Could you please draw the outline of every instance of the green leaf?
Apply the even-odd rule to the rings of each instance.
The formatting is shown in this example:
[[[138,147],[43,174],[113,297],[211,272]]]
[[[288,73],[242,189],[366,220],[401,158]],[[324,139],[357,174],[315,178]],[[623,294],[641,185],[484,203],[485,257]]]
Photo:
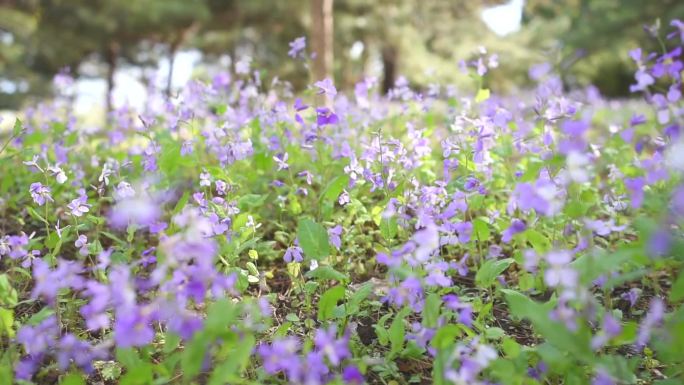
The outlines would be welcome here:
[[[306,277],[310,278],[314,278],[320,280],[348,281],[350,276],[336,270],[330,266],[319,266],[319,267],[306,273]]]
[[[475,102],[479,103],[487,100],[490,96],[490,90],[488,89],[479,89],[475,98]]]
[[[457,338],[461,336],[462,331],[457,325],[453,324],[448,324],[438,329],[430,344],[435,348],[439,350],[446,349],[453,345],[456,342]]]
[[[487,339],[491,339],[496,340],[500,339],[505,336],[505,331],[502,329],[498,327],[491,327],[484,330],[484,334]]]
[[[23,130],[23,125],[22,121],[18,118],[16,118],[15,121],[15,123],[13,127],[13,136],[16,137],[20,135]]]
[[[396,315],[390,326],[389,331],[389,337],[391,349],[390,350],[389,356],[392,357],[399,353],[403,348],[405,337],[405,326],[404,321],[405,317],[409,314],[411,308],[405,307],[398,313]]]
[[[71,373],[64,376],[60,382],[60,385],[85,385],[85,382],[81,374],[75,373]]]
[[[242,196],[238,200],[238,205],[240,209],[244,211],[244,210],[261,207],[269,196],[266,194],[262,195],[258,194],[247,194]]]
[[[500,260],[490,259],[485,262],[480,268],[477,272],[475,279],[478,286],[484,287],[488,287],[492,285],[498,276],[510,266],[514,261],[514,259],[510,258]]]
[[[390,240],[396,237],[398,229],[398,225],[396,217],[392,216],[387,218],[383,216],[380,221],[379,227],[382,237],[387,240]]]
[[[321,321],[332,318],[334,310],[337,305],[337,302],[344,298],[345,292],[345,288],[342,286],[334,286],[323,293],[319,301],[318,306],[318,320]]]
[[[205,331],[212,336],[217,336],[228,330],[237,315],[237,308],[228,298],[222,298],[209,306],[207,313],[207,318],[205,324]]]
[[[144,362],[140,362],[139,364],[133,367],[128,368],[126,373],[121,379],[119,383],[121,385],[147,385],[152,383],[153,377],[153,367],[150,363]]]
[[[0,336],[7,335],[10,339],[14,337],[14,330],[13,326],[14,320],[14,312],[10,309],[0,308]]]
[[[255,339],[251,334],[247,334],[240,339],[233,343],[227,354],[227,359],[215,367],[209,380],[209,385],[222,385],[229,381],[237,383],[240,382],[241,373],[245,370],[250,358],[252,350],[255,344]]]
[[[684,299],[684,269],[679,274],[676,280],[673,284],[671,290],[669,298],[671,302],[676,302]]]
[[[165,335],[165,339],[164,343],[163,352],[168,354],[175,350],[179,345],[181,341],[180,337],[176,334],[169,332],[168,331]]]
[[[328,236],[326,229],[312,220],[304,218],[299,222],[297,235],[301,249],[302,248],[306,256],[312,259],[320,260],[326,257],[330,254],[330,248]]]
[[[118,348],[116,351],[116,357],[117,361],[121,363],[125,367],[129,369],[137,366],[143,363],[139,356],[137,351],[133,348]]]
[[[162,172],[167,175],[172,176],[177,172],[183,162],[185,162],[184,158],[180,154],[181,146],[178,142],[170,141],[163,144],[162,154],[159,158],[159,167]]]
[[[181,212],[186,205],[188,201],[190,196],[190,192],[189,191],[185,191],[174,207],[172,214],[175,215]]]
[[[40,215],[33,207],[26,207],[30,215],[45,224],[49,224],[47,220]]]
[[[368,282],[363,284],[354,291],[346,305],[346,311],[348,315],[352,315],[357,313],[360,310],[361,304],[371,293],[374,286],[372,282]]]
[[[549,313],[555,304],[553,300],[543,304],[536,302],[524,295],[516,291],[508,289],[500,289],[504,294],[510,309],[511,313],[517,317],[528,319],[533,325],[535,330],[545,338],[547,342],[562,352],[567,352],[577,359],[582,360],[588,360],[593,356],[590,347],[590,342],[591,336],[587,329],[583,326],[580,327],[578,332],[571,332],[563,325],[549,318]]]
[[[533,247],[538,253],[542,254],[547,252],[551,247],[551,243],[548,238],[544,236],[544,235],[537,231],[532,229],[525,230],[525,236],[527,240]]]
[[[320,199],[321,201],[336,202],[339,196],[347,185],[349,184],[349,176],[345,174],[337,177],[330,181],[321,194]]]
[[[202,364],[207,354],[207,347],[210,341],[206,333],[200,332],[195,334],[191,342],[185,346],[185,350],[182,352],[181,359],[181,368],[185,379],[190,379],[197,375],[200,372]]]
[[[54,314],[54,310],[51,309],[47,307],[42,308],[39,312],[32,315],[26,323],[32,326],[36,326],[37,325],[50,316]]]
[[[423,326],[433,328],[437,326],[438,318],[439,318],[442,301],[439,295],[434,292],[426,297],[423,312]]]
[[[485,242],[489,240],[490,236],[490,232],[488,223],[481,218],[477,218],[473,220],[473,230],[476,235],[479,242]]]

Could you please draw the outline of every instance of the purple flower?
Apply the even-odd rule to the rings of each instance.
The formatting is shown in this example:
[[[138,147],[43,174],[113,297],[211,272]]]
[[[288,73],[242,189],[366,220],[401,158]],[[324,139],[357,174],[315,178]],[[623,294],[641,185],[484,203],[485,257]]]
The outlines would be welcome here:
[[[309,107],[308,105],[304,104],[301,98],[296,98],[295,101],[294,105],[294,109],[298,112],[308,109]]]
[[[83,256],[87,256],[89,254],[88,247],[88,240],[86,236],[82,234],[81,233],[77,239],[74,244],[76,248],[79,248],[79,254]]]
[[[337,328],[335,325],[331,325],[327,330],[323,329],[318,329],[315,334],[314,341],[316,348],[326,356],[332,365],[336,366],[340,364],[342,360],[350,356],[350,352],[348,346],[348,337],[346,335],[339,339],[336,338]]]
[[[151,325],[152,320],[150,312],[146,308],[135,305],[131,307],[121,307],[117,309],[114,329],[115,342],[119,348],[123,348],[135,346],[143,346],[151,343],[154,337],[154,331]]]
[[[684,217],[684,183],[675,188],[674,192],[672,193],[671,200],[671,206],[673,214],[678,217]]]
[[[274,340],[271,344],[263,343],[258,346],[256,350],[263,362],[263,366],[266,373],[273,375],[281,371],[285,371],[290,379],[297,380],[301,371],[301,365],[297,353],[299,349],[299,342],[293,337],[286,337],[286,338]]]
[[[45,201],[54,202],[54,201],[50,194],[51,192],[50,188],[41,184],[40,182],[36,182],[31,184],[29,190],[34,202],[40,206],[44,205],[47,202]]]
[[[542,361],[541,361],[534,367],[532,367],[528,368],[527,372],[528,376],[537,380],[537,381],[541,381],[541,376],[546,373],[548,369],[546,364]]]
[[[113,252],[113,248],[109,248],[105,250],[104,250],[99,253],[97,257],[98,263],[96,267],[101,270],[105,270],[109,265],[111,261],[111,259],[110,258]]]
[[[28,253],[26,247],[29,242],[29,238],[26,234],[22,232],[21,234],[17,235],[8,236],[6,239],[6,246],[2,246],[6,253],[8,250],[9,257],[13,259],[17,259],[25,257]]]
[[[35,259],[33,262],[33,269],[34,287],[31,296],[35,298],[43,297],[48,303],[53,304],[60,289],[70,287],[77,289],[81,289],[83,284],[83,280],[80,276],[83,270],[79,262],[59,260],[56,270],[50,270],[49,266],[41,259]]]
[[[565,134],[572,136],[582,136],[590,126],[588,122],[584,121],[574,120],[566,120],[562,125],[562,129]]]
[[[450,267],[448,263],[441,261],[443,262],[432,263],[428,263],[425,268],[426,271],[428,271],[428,275],[425,279],[425,284],[433,286],[450,287],[452,284],[452,280],[444,274]]]
[[[341,246],[341,236],[343,229],[341,225],[338,225],[334,227],[327,230],[328,233],[329,241],[333,246],[339,250],[340,250]]]
[[[617,336],[622,332],[622,328],[618,320],[617,320],[609,314],[604,315],[602,330],[596,335],[592,339],[591,344],[592,348],[596,350],[601,348],[612,338]]]
[[[40,363],[42,359],[42,355],[35,355],[22,358],[15,366],[15,375],[17,379],[30,380],[34,373],[38,370]]]
[[[622,293],[621,298],[626,300],[630,302],[630,306],[634,307],[635,306],[640,294],[641,290],[642,289],[635,288],[631,288],[628,292]]]
[[[318,94],[324,94],[330,97],[332,97],[336,96],[337,92],[332,80],[329,78],[325,78],[325,79],[315,82],[313,85],[319,89]]]
[[[502,241],[505,243],[509,243],[512,239],[513,236],[526,230],[526,223],[521,220],[514,218],[511,222],[510,226],[502,233]]]
[[[83,294],[91,299],[89,303],[81,307],[80,312],[85,319],[88,330],[96,330],[108,328],[110,324],[109,316],[106,312],[110,299],[110,290],[109,286],[100,283],[96,281],[88,281]]]
[[[218,195],[226,195],[228,185],[225,181],[221,180],[216,180],[215,183],[216,191]]]
[[[672,236],[669,230],[664,228],[659,228],[651,234],[648,240],[647,247],[650,252],[655,256],[663,256],[669,252],[672,240]]]
[[[121,181],[115,188],[113,193],[113,197],[118,201],[135,196],[135,191],[129,182]]]
[[[116,203],[110,210],[108,218],[111,225],[116,228],[124,228],[132,223],[142,227],[148,226],[157,222],[161,213],[161,209],[153,200],[146,196],[137,196],[130,198],[124,199]]]
[[[211,176],[209,173],[205,172],[201,172],[199,175],[200,179],[200,181],[199,185],[202,187],[207,187],[211,186]]]
[[[534,185],[527,183],[521,183],[517,185],[513,193],[513,203],[517,205],[521,210],[525,211],[534,210],[539,213],[547,216],[551,216],[558,212],[562,207],[562,201],[560,200],[562,192],[552,182],[540,179]]]
[[[651,301],[649,309],[641,323],[638,332],[636,344],[637,348],[643,348],[648,342],[652,334],[652,330],[661,324],[663,320],[665,312],[665,303],[659,298],[655,298]]]
[[[644,197],[644,193],[645,181],[643,177],[637,177],[633,178],[625,178],[624,182],[625,186],[629,191],[631,195],[631,202],[632,208],[638,208],[642,205]]]
[[[597,373],[595,377],[593,379],[591,385],[615,385],[615,383],[612,378],[608,373],[601,369],[597,372]]]
[[[421,311],[423,306],[423,290],[421,282],[417,277],[410,276],[403,281],[398,287],[394,287],[389,290],[385,300],[399,307],[406,305],[410,306],[415,311]]]
[[[647,119],[646,119],[645,115],[639,114],[635,114],[631,117],[630,122],[630,126],[632,127],[646,123]]]
[[[91,205],[87,203],[87,197],[84,193],[77,198],[71,201],[71,202],[67,207],[71,210],[71,214],[77,217],[81,217],[84,214],[88,212]]]
[[[469,327],[472,327],[472,306],[466,303],[462,303],[457,295],[453,294],[448,294],[442,297],[442,298],[447,308],[457,312],[458,314],[458,322],[463,324]]]
[[[433,224],[429,224],[429,225],[413,234],[412,240],[416,245],[414,253],[415,260],[420,263],[423,263],[429,260],[430,256],[440,247],[438,227]]]
[[[573,288],[576,286],[578,278],[578,273],[569,265],[573,257],[572,252],[565,250],[560,250],[558,251],[553,251],[547,254],[546,258],[549,264],[549,265],[544,274],[544,279],[546,284],[551,287],[556,287],[560,286],[566,288]]]
[[[149,226],[149,229],[150,233],[155,234],[160,233],[168,228],[168,222],[158,221],[153,223]]]
[[[647,88],[655,83],[655,79],[650,74],[645,71],[647,70],[639,69],[635,74],[635,78],[637,82],[636,84],[630,86],[630,92],[645,91]]]
[[[288,56],[295,58],[300,55],[301,52],[305,49],[306,45],[306,37],[302,36],[297,38],[291,42],[289,44],[290,49],[288,52]]]
[[[684,24],[681,20],[677,19],[673,19],[670,24],[671,26],[676,28],[678,30],[674,32],[672,34],[673,37],[679,35],[680,41],[684,43]]]
[[[280,154],[272,157],[272,159],[276,161],[277,165],[277,171],[279,171],[289,169],[289,166],[287,162],[289,156],[288,153],[283,153],[285,154]]]
[[[350,203],[350,198],[349,194],[346,190],[342,190],[344,191],[339,195],[338,199],[338,203],[342,206],[344,206],[349,203]],[[684,214],[684,209],[682,211]]]
[[[185,140],[182,144],[180,151],[181,156],[185,156],[193,153],[194,147],[194,141],[190,140]]]
[[[35,326],[24,325],[18,330],[16,338],[18,342],[24,346],[24,351],[31,356],[36,356],[46,352],[48,348],[53,346],[59,333],[59,327],[55,316],[50,316]]]
[[[351,365],[344,368],[342,375],[342,379],[345,384],[354,385],[360,385],[365,383],[365,379],[359,369],[355,365]]]
[[[302,251],[301,247],[294,245],[296,246],[291,246],[287,248],[283,258],[285,262],[289,263],[294,261],[295,262],[302,262],[303,260]]]
[[[337,124],[339,121],[338,117],[333,111],[326,107],[320,107],[316,109],[317,117],[317,126],[321,126],[333,124]]]

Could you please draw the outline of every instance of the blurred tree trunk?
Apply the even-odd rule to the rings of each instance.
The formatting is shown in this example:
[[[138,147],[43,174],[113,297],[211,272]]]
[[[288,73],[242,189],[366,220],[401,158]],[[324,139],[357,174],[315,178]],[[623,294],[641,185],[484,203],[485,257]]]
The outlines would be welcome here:
[[[195,21],[187,27],[180,30],[178,34],[171,42],[169,48],[169,67],[167,79],[166,92],[167,97],[171,97],[172,87],[172,82],[176,57],[178,50],[184,42],[188,40],[188,38],[198,30],[200,26],[199,22]]]
[[[388,93],[390,89],[392,89],[395,83],[396,72],[397,62],[397,51],[395,47],[391,46],[384,46],[381,53],[383,66],[383,78],[382,89],[384,94]]]
[[[167,77],[166,91],[165,92],[167,97],[171,97],[172,85],[173,75],[176,56],[177,51],[180,44],[180,40],[175,40],[177,41],[172,42],[169,48],[169,67]]]
[[[318,81],[327,77],[332,79],[333,55],[333,0],[311,0],[311,7],[312,27],[311,36],[312,48],[316,55],[313,61],[313,71],[314,81]]]
[[[114,82],[114,78],[117,67],[118,58],[119,52],[119,44],[116,42],[111,42],[107,48],[105,55],[105,60],[107,65],[106,84],[107,82],[106,93],[106,113],[109,118],[109,114],[113,109],[113,90],[115,86]]]

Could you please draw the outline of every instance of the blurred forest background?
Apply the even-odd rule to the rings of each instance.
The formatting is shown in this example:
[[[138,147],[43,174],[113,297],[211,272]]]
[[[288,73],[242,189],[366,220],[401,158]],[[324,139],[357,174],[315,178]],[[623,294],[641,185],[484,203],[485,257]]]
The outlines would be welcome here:
[[[111,104],[122,73],[130,74],[141,85],[153,84],[172,95],[182,84],[174,83],[177,71],[190,71],[193,78],[207,78],[212,72],[234,70],[236,61],[247,56],[265,79],[277,78],[289,81],[297,89],[305,88],[315,77],[333,76],[339,89],[347,90],[366,76],[376,76],[386,91],[401,74],[415,87],[425,88],[433,83],[463,85],[468,80],[458,69],[459,60],[475,58],[480,45],[499,55],[500,68],[488,75],[489,87],[498,92],[512,92],[530,85],[528,70],[532,64],[549,62],[561,75],[568,88],[595,84],[604,95],[611,97],[627,97],[634,70],[626,51],[637,46],[659,47],[641,28],[659,20],[664,25],[676,18],[684,19],[684,0],[278,0],[0,0],[0,109],[15,109],[30,100],[49,96],[54,91],[51,79],[67,66],[79,81],[101,84],[101,99]],[[482,12],[496,12],[498,7],[507,7],[508,17],[519,18],[519,28],[497,33],[483,21]],[[288,57],[289,41],[306,35],[308,50],[317,54],[310,71],[299,62]],[[144,92],[145,86],[139,90],[123,90],[132,93]]]

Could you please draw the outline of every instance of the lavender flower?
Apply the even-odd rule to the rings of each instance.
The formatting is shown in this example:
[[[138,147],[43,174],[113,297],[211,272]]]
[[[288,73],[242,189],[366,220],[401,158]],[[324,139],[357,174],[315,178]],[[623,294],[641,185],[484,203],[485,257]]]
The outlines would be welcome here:
[[[306,37],[299,37],[289,43],[290,50],[288,52],[288,56],[295,58],[299,56],[301,52],[305,49],[306,45]]]
[[[50,194],[51,192],[50,188],[41,184],[40,182],[35,182],[37,183],[32,183],[29,190],[34,202],[40,206],[42,206],[47,202],[54,202],[54,201]]]
[[[87,196],[83,194],[77,198],[71,201],[71,203],[67,206],[70,210],[72,215],[79,217],[83,216],[83,214],[88,213],[91,205],[87,203]]]
[[[329,78],[325,78],[325,79],[315,82],[313,85],[319,89],[318,94],[324,94],[327,96],[332,98],[332,97],[336,96],[337,92],[332,80]]]
[[[641,323],[638,332],[636,346],[641,349],[647,344],[654,329],[662,323],[665,312],[665,304],[660,298],[655,298],[651,301],[649,309]]]
[[[335,225],[337,226],[331,228],[327,230],[329,239],[329,241],[336,249],[340,250],[341,246],[341,236],[343,229],[341,225]]]
[[[544,278],[547,285],[551,287],[556,287],[560,286],[566,288],[573,288],[576,286],[578,278],[578,272],[568,265],[572,260],[573,257],[571,252],[566,250],[552,251],[546,257],[550,267],[545,271]]]
[[[502,242],[508,243],[511,241],[513,236],[526,230],[526,223],[518,219],[514,218],[511,222],[510,226],[502,233]]]
[[[285,262],[289,263],[294,261],[295,262],[302,262],[303,260],[303,254],[302,256],[303,251],[301,247],[294,245],[296,246],[291,246],[287,248],[283,258]]]
[[[326,356],[332,365],[336,366],[340,364],[342,360],[350,356],[350,352],[348,346],[348,336],[344,335],[341,339],[336,339],[337,329],[335,325],[331,325],[327,330],[323,329],[318,329],[315,334],[314,341],[316,348]]]

